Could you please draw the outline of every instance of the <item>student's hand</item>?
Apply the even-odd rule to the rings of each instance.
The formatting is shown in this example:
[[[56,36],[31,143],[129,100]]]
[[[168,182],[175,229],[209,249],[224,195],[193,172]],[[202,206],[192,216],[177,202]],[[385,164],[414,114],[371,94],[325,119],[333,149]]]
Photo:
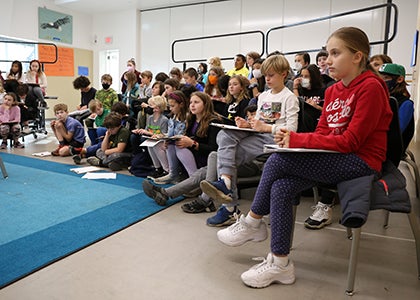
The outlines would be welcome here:
[[[301,85],[302,79],[302,77],[298,77],[294,79],[293,84],[293,88],[297,88]]]
[[[252,128],[257,131],[262,132],[271,132],[271,125],[267,124],[264,122],[260,120],[252,118],[249,122],[250,123]]]
[[[194,143],[194,141],[190,138],[186,136],[181,136],[180,139],[175,142],[176,146],[180,148],[185,148],[192,147],[192,146]]]
[[[93,119],[96,118],[97,114],[96,116],[96,113],[93,113],[88,117]]]
[[[283,148],[289,148],[290,136],[290,132],[286,129],[282,128],[274,134],[274,140],[276,144]]]
[[[148,103],[143,102],[142,101],[141,106],[142,108],[146,108],[150,106],[147,104]]]
[[[249,80],[251,84],[258,83],[258,80],[254,77]]]
[[[240,117],[235,117],[235,122],[237,127],[244,128],[251,128],[251,124],[246,120]]]
[[[50,126],[53,127],[55,126],[56,120],[52,120],[50,123]]]
[[[80,107],[79,110],[83,110],[87,109],[87,106],[85,105],[83,106],[78,106]]]
[[[63,122],[62,122],[58,120],[57,119],[54,126],[56,129],[60,129],[64,128],[64,126]]]

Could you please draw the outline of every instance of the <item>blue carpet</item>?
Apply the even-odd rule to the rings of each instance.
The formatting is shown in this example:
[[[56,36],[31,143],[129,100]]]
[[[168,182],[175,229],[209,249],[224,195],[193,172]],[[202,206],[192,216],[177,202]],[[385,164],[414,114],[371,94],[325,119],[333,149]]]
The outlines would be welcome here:
[[[48,161],[3,153],[2,157],[9,175],[8,179],[0,179],[0,288],[16,281],[52,263],[137,222],[163,209],[144,194],[141,188],[142,179],[137,177],[117,174],[117,180],[94,180],[80,179],[84,174],[76,174],[68,170],[76,166],[56,163]],[[168,206],[178,202],[181,198],[169,201]]]

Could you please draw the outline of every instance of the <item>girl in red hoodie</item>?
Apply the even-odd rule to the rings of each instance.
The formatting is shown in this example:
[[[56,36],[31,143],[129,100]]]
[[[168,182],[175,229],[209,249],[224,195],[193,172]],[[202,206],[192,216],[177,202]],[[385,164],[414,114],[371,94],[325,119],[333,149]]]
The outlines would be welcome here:
[[[293,221],[292,212],[292,204],[300,192],[313,186],[317,183],[334,184],[363,176],[379,173],[383,162],[386,158],[387,132],[392,115],[389,105],[389,97],[385,83],[372,71],[368,58],[370,48],[368,38],[364,32],[355,27],[345,27],[337,30],[329,37],[327,44],[329,73],[338,82],[327,89],[322,114],[315,132],[311,133],[297,133],[282,129],[275,134],[275,142],[282,148],[311,148],[337,151],[338,153],[285,152],[272,154],[266,164],[250,211],[247,216],[242,215],[236,223],[218,232],[218,239],[223,243],[230,246],[239,246],[248,241],[261,241],[267,239],[267,228],[261,217],[270,213],[271,227],[271,250],[265,260],[242,274],[241,278],[246,285],[259,288],[267,286],[274,282],[292,284],[295,280],[293,263],[288,258]]]

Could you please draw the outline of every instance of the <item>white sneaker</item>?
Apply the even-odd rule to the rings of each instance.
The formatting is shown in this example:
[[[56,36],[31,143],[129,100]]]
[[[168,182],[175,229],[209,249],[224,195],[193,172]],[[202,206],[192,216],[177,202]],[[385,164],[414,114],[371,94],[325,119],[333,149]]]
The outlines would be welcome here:
[[[21,131],[25,134],[27,134],[31,133],[31,129],[27,126],[24,126],[23,130]]]
[[[318,202],[316,206],[312,208],[314,209],[314,210],[311,216],[306,219],[304,223],[305,227],[309,228],[310,229],[320,229],[327,225],[331,224],[332,222],[332,209],[329,205]]]
[[[294,266],[293,262],[289,260],[288,264],[284,267],[274,264],[274,259],[272,253],[269,253],[266,259],[263,259],[262,263],[255,265],[241,275],[242,282],[248,286],[256,288],[263,288],[268,286],[273,283],[292,284],[295,282]]]
[[[266,240],[268,236],[267,227],[263,220],[257,228],[252,227],[246,223],[244,214],[241,217],[237,219],[236,223],[235,223],[228,227],[217,232],[217,236],[220,241],[225,244],[229,246],[239,246],[249,241],[259,242]]]
[[[155,178],[151,178],[152,181],[156,184],[169,184],[173,182],[176,178],[172,175],[170,174],[168,174],[163,176]]]

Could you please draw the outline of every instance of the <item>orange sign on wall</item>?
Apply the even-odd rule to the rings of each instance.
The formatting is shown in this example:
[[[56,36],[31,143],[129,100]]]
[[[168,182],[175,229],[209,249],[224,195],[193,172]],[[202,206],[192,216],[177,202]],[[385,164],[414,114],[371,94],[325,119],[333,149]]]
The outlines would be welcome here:
[[[58,47],[58,56],[57,61],[53,64],[44,64],[44,70],[47,76],[70,76],[70,77],[74,76],[74,50],[71,48]],[[55,59],[55,47],[47,45],[38,45],[39,57],[40,62],[53,62]]]

